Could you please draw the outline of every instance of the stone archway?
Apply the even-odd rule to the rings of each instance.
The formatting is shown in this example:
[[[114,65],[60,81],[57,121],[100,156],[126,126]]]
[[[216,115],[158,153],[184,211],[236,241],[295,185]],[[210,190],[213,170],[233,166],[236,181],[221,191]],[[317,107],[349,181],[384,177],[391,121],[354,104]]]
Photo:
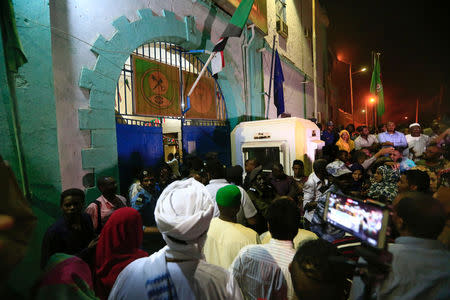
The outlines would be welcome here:
[[[79,109],[78,114],[80,130],[91,130],[91,148],[81,149],[82,169],[94,169],[95,176],[104,175],[111,175],[118,178],[117,144],[115,126],[114,96],[116,88],[116,84],[123,66],[129,56],[135,49],[144,44],[156,40],[163,40],[177,44],[186,49],[194,49],[201,46],[201,34],[196,27],[194,17],[188,15],[181,21],[176,18],[173,12],[164,10],[162,16],[154,16],[152,10],[148,9],[138,10],[140,19],[130,23],[125,16],[120,17],[113,22],[116,32],[110,40],[106,40],[103,36],[99,36],[90,50],[99,56],[93,69],[82,68],[79,86],[90,90],[89,107]],[[94,200],[98,193],[97,188],[88,188],[87,193],[88,201]],[[224,99],[233,99],[233,90],[224,88]],[[220,85],[231,86],[227,75],[227,78],[219,80]],[[213,49],[213,44],[207,40],[206,49]]]

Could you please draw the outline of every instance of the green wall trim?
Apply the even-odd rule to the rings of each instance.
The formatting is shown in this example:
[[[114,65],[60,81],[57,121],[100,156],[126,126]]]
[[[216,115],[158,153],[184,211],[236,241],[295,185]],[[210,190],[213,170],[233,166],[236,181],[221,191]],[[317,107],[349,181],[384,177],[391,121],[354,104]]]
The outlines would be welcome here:
[[[118,17],[112,24],[117,30],[111,39],[107,40],[100,34],[90,50],[98,55],[96,63],[92,69],[82,68],[79,82],[79,86],[90,90],[89,101],[89,107],[78,109],[79,126],[80,130],[91,130],[91,143],[90,148],[82,149],[82,169],[93,169],[96,176],[103,174],[118,177],[117,143],[115,129],[114,96],[117,82],[122,68],[131,53],[137,48],[146,43],[154,41],[164,41],[174,43],[186,49],[193,49],[204,48],[211,50],[214,46],[209,39],[205,41],[202,34],[196,27],[195,18],[191,16],[186,16],[181,20],[177,19],[173,12],[164,10],[161,16],[155,16],[151,9],[138,10],[139,19],[131,23],[125,16]],[[242,99],[242,92],[241,83],[236,79],[236,75],[238,66],[233,65],[233,54],[226,50],[224,54],[227,62],[226,66],[218,75],[218,82],[222,89],[227,108],[227,113],[232,128],[237,124],[234,120],[244,112],[244,102],[235,99]],[[87,191],[87,199],[88,203],[98,196],[95,187]],[[202,55],[198,57],[204,61],[208,56]],[[257,94],[258,103],[260,103],[260,96]],[[258,114],[261,109],[257,108]]]
[[[79,122],[79,126],[81,130],[108,129],[115,129],[115,113],[114,109],[78,109]]]

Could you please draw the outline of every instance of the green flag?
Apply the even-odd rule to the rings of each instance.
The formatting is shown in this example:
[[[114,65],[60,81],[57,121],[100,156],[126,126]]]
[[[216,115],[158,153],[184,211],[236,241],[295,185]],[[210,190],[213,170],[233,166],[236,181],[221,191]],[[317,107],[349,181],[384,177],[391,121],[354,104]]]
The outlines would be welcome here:
[[[385,112],[384,97],[383,88],[381,80],[381,73],[380,68],[379,53],[377,53],[374,57],[374,64],[371,82],[370,88],[370,92],[378,97],[377,108],[377,114],[380,118],[384,113]]]
[[[214,46],[213,52],[219,52],[224,50],[226,44],[229,37],[238,37],[241,35],[243,28],[246,23],[252,8],[254,0],[242,0],[237,8],[234,13],[230,21],[222,35],[220,41]]]

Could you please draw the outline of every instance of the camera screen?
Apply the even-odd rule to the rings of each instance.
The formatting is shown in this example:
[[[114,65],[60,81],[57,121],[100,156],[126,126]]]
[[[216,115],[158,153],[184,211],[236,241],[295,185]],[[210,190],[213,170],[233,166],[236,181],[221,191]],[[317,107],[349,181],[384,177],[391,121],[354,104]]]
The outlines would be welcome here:
[[[325,214],[325,220],[329,223],[346,231],[375,247],[379,246],[380,233],[384,232],[383,224],[387,222],[383,222],[384,212],[383,208],[356,200],[343,195],[329,193],[328,198],[328,203]]]

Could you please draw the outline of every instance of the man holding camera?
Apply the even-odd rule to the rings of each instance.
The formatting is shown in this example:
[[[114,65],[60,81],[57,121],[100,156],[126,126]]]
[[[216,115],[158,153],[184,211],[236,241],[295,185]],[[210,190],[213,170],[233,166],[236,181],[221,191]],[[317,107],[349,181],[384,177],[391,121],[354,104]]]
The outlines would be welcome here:
[[[392,255],[392,262],[389,273],[377,286],[375,290],[376,295],[371,295],[372,299],[393,299],[450,299],[450,253],[437,239],[445,224],[446,216],[445,211],[441,203],[426,193],[410,192],[398,196],[394,202],[394,213],[391,220],[400,236],[395,239],[395,243],[388,246],[388,250]],[[363,299],[364,284],[360,277],[354,277],[350,299]]]

